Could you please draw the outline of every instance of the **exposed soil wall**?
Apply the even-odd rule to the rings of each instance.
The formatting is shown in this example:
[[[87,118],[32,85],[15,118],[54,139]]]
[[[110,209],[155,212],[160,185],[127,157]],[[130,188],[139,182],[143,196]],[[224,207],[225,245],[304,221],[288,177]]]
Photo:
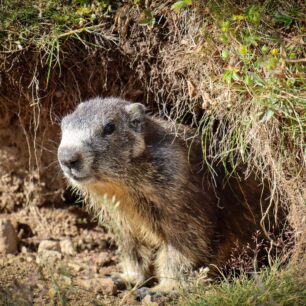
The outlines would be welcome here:
[[[62,116],[71,110],[82,100],[99,95],[104,96],[120,96],[141,101],[144,93],[140,82],[124,60],[124,56],[109,46],[110,50],[98,50],[89,54],[85,49],[69,50],[63,56],[60,67],[55,67],[48,84],[46,84],[46,67],[32,64],[42,55],[31,51],[19,55],[12,71],[2,72],[0,105],[1,119],[0,135],[1,173],[0,210],[8,212],[24,205],[40,205],[47,202],[59,201],[64,184],[60,170],[58,166],[56,153],[59,140],[59,123]]]

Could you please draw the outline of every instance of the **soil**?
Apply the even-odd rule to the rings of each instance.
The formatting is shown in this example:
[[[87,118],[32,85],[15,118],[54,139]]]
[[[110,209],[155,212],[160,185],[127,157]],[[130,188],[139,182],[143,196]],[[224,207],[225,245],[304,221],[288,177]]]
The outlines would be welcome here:
[[[4,213],[0,214],[0,218],[5,218],[11,221],[19,237],[18,254],[0,255],[0,305],[119,305],[124,300],[124,305],[135,305],[139,304],[128,290],[123,291],[119,290],[109,277],[111,273],[119,272],[118,259],[116,253],[116,248],[111,237],[103,227],[97,225],[85,211],[76,204],[70,205],[64,203],[60,206],[45,206],[41,207],[33,206],[28,206],[10,214]],[[40,243],[46,240],[59,241],[72,241],[74,254],[67,255],[62,251],[45,251],[47,256],[43,257],[43,251],[38,252]],[[53,258],[52,254],[58,255]],[[127,299],[126,294],[130,295]]]

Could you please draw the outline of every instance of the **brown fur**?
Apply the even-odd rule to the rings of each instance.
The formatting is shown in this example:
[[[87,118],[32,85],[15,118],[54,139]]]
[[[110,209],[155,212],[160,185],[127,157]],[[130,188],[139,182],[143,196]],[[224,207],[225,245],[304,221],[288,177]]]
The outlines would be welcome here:
[[[227,180],[221,168],[216,168],[217,176],[214,182],[207,174],[207,170],[203,164],[201,147],[197,140],[191,141],[185,140],[190,133],[187,129],[179,128],[162,120],[139,114],[136,107],[130,115],[130,103],[119,99],[97,99],[88,103],[95,107],[94,113],[101,112],[100,118],[110,118],[121,129],[104,140],[106,144],[99,144],[100,149],[112,142],[107,151],[96,154],[119,159],[119,164],[110,165],[112,159],[96,164],[94,159],[92,167],[96,169],[94,182],[83,184],[74,184],[90,197],[91,205],[98,215],[103,210],[113,226],[122,259],[123,278],[132,283],[141,282],[154,274],[159,280],[158,290],[168,290],[183,283],[188,271],[213,264],[219,266],[223,265],[230,255],[234,246],[246,244],[258,227],[260,216],[261,187],[252,176],[245,180],[233,178]],[[100,200],[106,193],[109,199],[115,197],[118,204],[113,208],[101,204]],[[87,105],[89,110],[83,112],[82,117],[88,126],[94,125],[93,115],[89,111],[91,106]],[[130,130],[129,123],[135,116],[140,120],[142,129]],[[63,132],[72,126],[71,122],[80,116],[77,110],[62,128]],[[128,142],[122,144],[127,138]]]

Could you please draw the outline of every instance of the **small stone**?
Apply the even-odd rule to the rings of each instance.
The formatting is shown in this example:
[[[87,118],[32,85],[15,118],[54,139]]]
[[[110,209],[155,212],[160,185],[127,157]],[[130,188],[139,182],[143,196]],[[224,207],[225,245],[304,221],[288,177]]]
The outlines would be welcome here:
[[[1,219],[0,222],[0,254],[13,254],[17,253],[18,240],[17,235],[13,226],[10,220],[6,219]]]
[[[61,241],[60,242],[60,247],[62,254],[67,255],[75,255],[75,251],[72,241],[70,239],[66,239]]]
[[[66,287],[70,287],[72,283],[72,281],[70,277],[63,275],[62,275],[60,279],[61,283],[62,286]]]
[[[26,247],[24,246],[22,246],[21,249],[21,253],[23,254],[27,254],[27,252],[28,252]]]
[[[54,251],[59,252],[60,250],[60,246],[58,241],[48,240],[44,240],[40,242],[38,249],[38,253],[48,250],[49,251]]]
[[[38,254],[36,258],[36,263],[39,265],[53,265],[58,261],[60,260],[62,255],[61,254],[60,252],[51,250],[41,250]]]
[[[75,281],[76,284],[81,287],[87,290],[92,290],[96,292],[96,293],[101,292],[105,295],[116,295],[117,293],[117,288],[115,284],[111,279],[107,278],[102,278],[95,277],[88,279],[84,279],[80,278]]]
[[[78,272],[82,270],[82,267],[75,263],[68,263],[68,266],[74,270],[76,272]]]
[[[93,285],[93,281],[90,279],[86,279],[78,278],[80,279],[76,279],[76,281],[75,281],[77,285],[87,290],[92,289],[90,288],[95,288],[91,285]]]
[[[48,292],[49,297],[52,299],[56,296],[56,290],[52,287],[51,287]]]
[[[29,263],[33,261],[33,257],[31,256],[27,256],[26,259],[27,262]]]
[[[102,252],[98,254],[96,261],[97,265],[101,267],[106,266],[111,262],[111,257],[109,253],[107,252]]]
[[[99,284],[102,290],[103,294],[108,295],[116,295],[117,293],[117,288],[113,280],[109,278],[97,278]]]

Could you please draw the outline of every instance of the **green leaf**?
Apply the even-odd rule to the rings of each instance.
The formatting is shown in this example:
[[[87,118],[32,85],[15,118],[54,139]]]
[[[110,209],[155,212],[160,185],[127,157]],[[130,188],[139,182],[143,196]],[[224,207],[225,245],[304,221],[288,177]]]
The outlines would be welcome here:
[[[187,6],[192,5],[192,0],[182,0],[175,2],[171,7],[171,9],[175,11],[177,13],[183,8]]]
[[[249,86],[253,85],[254,83],[254,79],[252,75],[247,75],[244,80],[245,84]]]
[[[221,32],[225,33],[229,32],[231,24],[230,21],[224,21],[223,23],[222,21],[221,28]]]
[[[246,17],[247,15],[247,20],[255,25],[260,23],[261,17],[261,11],[260,7],[259,7],[255,5],[251,5],[247,10]]]
[[[265,44],[264,47],[263,45],[261,49],[262,53],[266,54],[269,50],[269,49]]]
[[[229,84],[233,81],[232,80],[238,81],[239,80],[239,76],[236,71],[234,67],[229,67],[231,68],[225,69],[223,76],[224,80]]]
[[[239,76],[235,70],[233,70],[232,75],[232,79],[236,81],[240,80],[239,79]]]
[[[244,45],[241,45],[239,48],[239,53],[243,56],[247,55],[249,51],[248,52],[248,48]]]
[[[226,49],[222,50],[222,51],[221,55],[223,60],[225,60],[225,61],[229,59],[230,55],[230,52]]]
[[[279,12],[278,12],[273,16],[275,21],[278,23],[282,23],[285,27],[289,27],[293,22],[294,21],[293,18],[285,13]]]
[[[222,33],[220,36],[220,41],[225,44],[228,44],[230,40],[230,39],[227,33]]]
[[[153,27],[155,25],[155,21],[156,21],[154,16],[152,12],[150,10],[146,9],[142,14],[142,15],[139,21],[139,25],[143,25],[143,26],[145,25]]]
[[[271,109],[267,109],[263,115],[260,121],[264,123],[268,122],[273,116],[274,115],[274,111]]]
[[[263,86],[264,86],[265,82],[264,84],[264,81],[258,74],[254,73],[253,72],[252,77],[256,85]]]

